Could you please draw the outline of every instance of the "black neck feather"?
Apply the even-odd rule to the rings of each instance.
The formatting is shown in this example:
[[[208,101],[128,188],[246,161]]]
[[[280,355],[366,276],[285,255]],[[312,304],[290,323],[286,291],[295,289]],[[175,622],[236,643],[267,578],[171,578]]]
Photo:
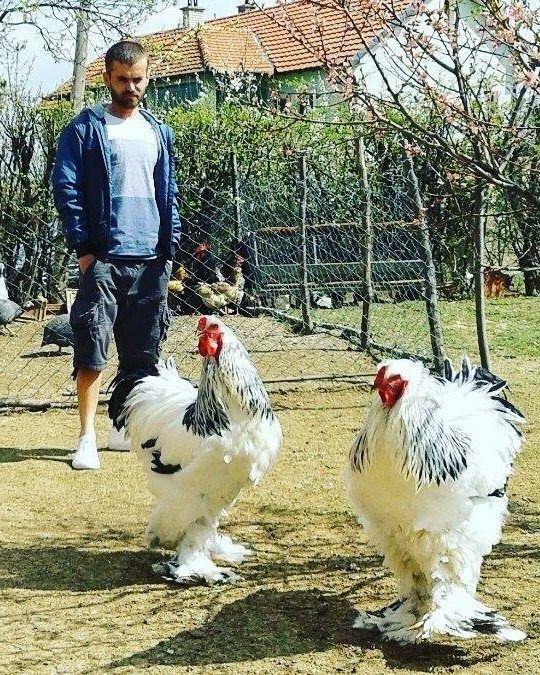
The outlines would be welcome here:
[[[217,361],[205,359],[197,399],[186,411],[183,422],[187,429],[199,436],[222,435],[231,428],[230,405],[235,403],[249,416],[271,419],[274,415],[261,379],[245,353],[237,351],[232,357],[222,353]]]

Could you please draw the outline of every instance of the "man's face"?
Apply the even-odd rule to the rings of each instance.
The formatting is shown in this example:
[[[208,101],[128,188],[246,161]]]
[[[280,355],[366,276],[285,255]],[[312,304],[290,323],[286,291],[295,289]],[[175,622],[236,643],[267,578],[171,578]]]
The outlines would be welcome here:
[[[139,104],[144,94],[148,84],[148,59],[144,57],[132,65],[127,64],[116,61],[112,61],[112,68],[110,72],[105,71],[103,75],[104,81],[110,92],[113,103],[122,108],[130,110],[136,108]]]

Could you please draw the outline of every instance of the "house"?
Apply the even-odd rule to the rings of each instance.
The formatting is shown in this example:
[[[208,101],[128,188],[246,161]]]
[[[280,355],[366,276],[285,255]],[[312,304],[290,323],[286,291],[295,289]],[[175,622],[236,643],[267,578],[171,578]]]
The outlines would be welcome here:
[[[383,16],[373,18],[372,0],[293,0],[273,7],[257,9],[253,0],[244,0],[236,15],[204,21],[204,9],[198,0],[189,0],[183,10],[183,27],[137,37],[149,47],[152,57],[152,74],[148,95],[156,100],[192,101],[206,95],[217,104],[224,85],[241,89],[248,82],[255,85],[264,100],[273,99],[282,107],[290,103],[313,107],[326,104],[333,95],[333,89],[328,80],[327,66],[341,66],[356,56],[366,43],[372,43],[384,29]],[[90,87],[100,87],[103,65],[103,54],[88,65],[87,82]],[[69,97],[71,81],[60,86],[49,98]],[[395,0],[394,7],[407,8],[409,0]]]
[[[410,97],[411,102],[420,92],[439,99],[439,103],[457,101],[460,106],[464,96],[469,97],[473,106],[483,100],[488,104],[498,99],[507,100],[515,86],[520,67],[516,67],[517,57],[512,56],[510,45],[516,42],[519,31],[513,37],[511,28],[507,29],[506,44],[489,21],[489,9],[479,0],[413,0],[405,6],[399,7],[396,2],[382,3],[374,0],[372,13],[368,21],[380,25],[386,17],[386,26],[372,42],[364,41],[364,28],[356,31],[364,44],[350,60],[355,80],[363,91],[387,100]],[[524,49],[519,56],[526,62]]]

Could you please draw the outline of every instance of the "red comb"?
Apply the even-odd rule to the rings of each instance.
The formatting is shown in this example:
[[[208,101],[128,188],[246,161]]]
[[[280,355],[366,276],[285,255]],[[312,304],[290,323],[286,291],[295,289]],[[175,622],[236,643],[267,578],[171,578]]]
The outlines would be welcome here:
[[[381,367],[377,373],[374,383],[373,387],[379,388],[382,384],[385,378],[388,366],[384,365],[386,366]]]
[[[201,332],[205,330],[207,326],[208,318],[207,316],[201,316],[198,321],[198,331]]]

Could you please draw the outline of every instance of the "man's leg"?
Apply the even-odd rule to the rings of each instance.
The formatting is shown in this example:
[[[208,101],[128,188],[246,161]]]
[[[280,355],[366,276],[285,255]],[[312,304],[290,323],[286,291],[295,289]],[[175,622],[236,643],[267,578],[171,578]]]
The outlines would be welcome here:
[[[77,469],[100,469],[100,463],[96,443],[95,422],[102,376],[101,373],[106,365],[108,347],[112,332],[112,327],[116,314],[116,287],[108,264],[98,261],[81,276],[79,290],[71,310],[70,321],[74,336],[74,364],[76,375],[79,416],[80,420],[80,433],[76,449],[72,458],[72,468]]]
[[[132,284],[124,302],[119,304],[117,317],[114,327],[114,331],[119,360],[119,370],[125,375],[139,372],[149,374],[157,374],[156,365],[159,358],[161,345],[166,336],[169,320],[167,305],[167,286],[170,275],[170,264],[160,258],[134,266],[132,270]]]
[[[77,388],[78,406],[81,430],[80,436],[88,434],[95,434],[95,428],[94,424],[99,400],[99,395],[102,376],[102,371],[80,368],[77,374]]]
[[[137,374],[138,377],[157,374],[156,364],[159,358],[160,345],[165,336],[168,320],[168,313],[166,305],[167,285],[170,278],[171,264],[161,259],[157,259],[141,263],[123,266],[121,272],[126,279],[129,275],[131,281],[129,290],[119,302],[117,315],[114,327],[114,332],[119,361],[119,376],[124,377]],[[109,450],[129,451],[131,447],[129,440],[125,438],[123,428],[118,432],[113,425],[109,433]]]
[[[100,462],[98,454],[95,427],[95,418],[97,410],[101,380],[101,371],[79,368],[77,374],[77,387],[78,407],[80,422],[80,434],[76,450],[72,458],[72,467],[79,470],[100,468]]]

